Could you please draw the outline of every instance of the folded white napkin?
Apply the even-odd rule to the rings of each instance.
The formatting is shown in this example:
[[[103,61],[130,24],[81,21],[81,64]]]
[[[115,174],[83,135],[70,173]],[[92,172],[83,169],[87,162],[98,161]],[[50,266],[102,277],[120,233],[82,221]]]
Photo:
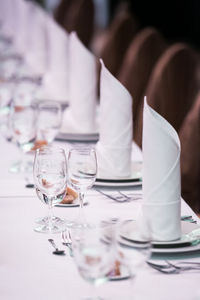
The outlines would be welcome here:
[[[132,131],[132,97],[126,89],[106,68],[101,60],[101,66],[100,91],[100,103],[99,128],[100,138],[96,146],[98,165],[98,178],[127,178],[131,176],[131,160],[132,138],[133,140]]]
[[[62,129],[61,130],[62,132],[79,133],[93,133],[97,132],[96,123],[97,94],[97,81],[96,60],[95,56],[85,47],[79,39],[76,33],[72,32],[69,37],[69,94],[69,99],[70,107],[64,112]]]
[[[25,43],[23,47],[26,62],[31,66],[36,73],[43,74],[46,72],[47,64],[47,26],[46,28],[47,22],[47,15],[44,10],[37,5],[33,1],[29,1],[25,4],[29,7],[26,8],[26,15],[23,15],[24,21],[22,24],[22,28],[26,27],[26,33],[22,33],[27,36]]]
[[[10,37],[14,37],[15,33],[14,28],[14,21],[17,16],[16,14],[18,11],[18,7],[19,1],[15,0],[3,0],[5,1],[1,1],[0,18],[1,23],[2,27],[3,34]]]
[[[15,46],[18,53],[22,53],[24,57],[25,54],[26,55],[28,39],[30,35],[30,29],[32,25],[32,22],[30,25],[30,21],[32,18],[32,11],[31,6],[30,6],[28,1],[20,0],[18,1],[14,0],[12,4],[16,3],[14,8],[15,12],[14,24],[13,25],[15,29],[14,30],[15,34],[13,36],[14,42],[14,46]],[[29,47],[29,51],[31,50]]]
[[[180,210],[181,206],[181,195],[180,172],[180,142],[177,133],[171,125],[148,105],[145,98],[143,117],[143,195],[142,212],[144,217],[147,217],[152,233],[152,238],[157,241],[167,241],[179,239],[181,235],[181,222],[180,224],[181,214]]]
[[[56,100],[62,102],[68,101],[69,95],[69,89],[68,85],[69,77],[69,52],[68,54],[69,40],[68,33],[56,23],[54,19],[50,16],[48,16],[47,20],[47,34],[48,54],[47,52],[48,58],[48,65],[47,72],[44,79],[44,93],[46,97],[52,100]]]

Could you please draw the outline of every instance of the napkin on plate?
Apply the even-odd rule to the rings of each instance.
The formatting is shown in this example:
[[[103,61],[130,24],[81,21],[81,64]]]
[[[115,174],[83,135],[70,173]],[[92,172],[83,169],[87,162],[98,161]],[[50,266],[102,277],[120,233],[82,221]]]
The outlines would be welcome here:
[[[69,37],[67,32],[56,23],[54,19],[50,16],[46,19],[47,25],[47,37],[48,53],[47,51],[48,63],[47,72],[44,79],[44,97],[49,98],[52,100],[56,100],[62,102],[68,101],[69,95],[68,91],[69,89],[68,85],[69,77],[69,55],[68,51],[69,43]]]
[[[95,56],[85,47],[79,39],[76,33],[72,32],[69,37],[69,73],[70,71],[69,80],[69,101],[70,107],[65,110],[63,117],[63,123],[61,131],[69,133],[97,133],[96,122],[97,94],[97,81],[96,60]]]
[[[98,178],[111,179],[120,179],[129,178],[131,175],[131,153],[133,136],[132,135],[132,98],[127,90],[107,69],[104,65],[101,59],[101,66],[100,89],[100,95],[99,130],[100,138],[96,146],[98,169]]]
[[[181,206],[181,195],[180,172],[180,143],[178,135],[172,126],[162,117],[148,105],[145,98],[143,117],[143,192],[142,215],[147,217],[151,230],[153,240],[160,241],[167,241],[179,239],[181,235],[181,214],[180,210]],[[143,221],[141,217],[141,224]]]

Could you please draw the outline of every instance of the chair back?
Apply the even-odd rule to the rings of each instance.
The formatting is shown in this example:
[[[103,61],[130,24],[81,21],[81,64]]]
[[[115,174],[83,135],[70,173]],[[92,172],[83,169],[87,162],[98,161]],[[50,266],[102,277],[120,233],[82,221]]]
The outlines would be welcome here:
[[[65,16],[67,13],[71,4],[72,4],[73,0],[61,0],[55,10],[54,14],[54,18],[57,22],[59,24],[63,27],[64,27],[64,24]]]
[[[122,64],[119,74],[118,78],[122,84],[126,87],[131,94],[133,98],[133,120],[135,120],[139,103],[143,101],[145,89],[152,70],[156,62],[166,47],[166,42],[156,28],[147,27],[139,32],[135,37],[131,43],[127,51]]]
[[[84,43],[86,47],[89,47],[93,35],[94,27],[94,4],[92,0],[62,0],[56,11],[55,16],[55,18],[66,30],[69,33],[73,31],[76,31],[80,40]]]
[[[176,131],[179,131],[181,125],[186,115],[193,103],[196,95],[200,87],[200,63],[199,56],[196,51],[186,44],[176,43],[167,48],[161,56],[155,66],[151,74],[145,93],[147,97],[147,101],[150,106],[161,115],[174,127]],[[136,128],[134,138],[140,147],[142,147],[142,145],[143,101],[139,107],[137,116],[135,122],[136,122],[135,127]]]
[[[200,179],[200,150],[199,152],[200,146],[200,93],[199,93],[191,109],[184,120],[182,125],[180,129],[179,135],[181,144],[181,177],[182,197],[196,213],[200,213],[200,183],[199,185]]]
[[[116,77],[121,65],[124,55],[134,36],[138,30],[138,26],[137,22],[128,10],[123,10],[122,12],[117,14],[114,18],[109,27],[104,38],[104,44],[101,48],[99,55],[99,57],[103,59],[105,65],[111,73]]]

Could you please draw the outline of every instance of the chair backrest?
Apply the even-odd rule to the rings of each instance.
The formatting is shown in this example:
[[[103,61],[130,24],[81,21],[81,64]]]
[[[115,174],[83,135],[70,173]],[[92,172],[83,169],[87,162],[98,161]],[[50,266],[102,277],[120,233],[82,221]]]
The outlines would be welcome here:
[[[149,78],[152,70],[156,62],[166,47],[166,43],[164,39],[161,35],[156,29],[149,27],[139,31],[131,43],[125,55],[119,74],[118,78],[123,85],[128,89],[131,94],[133,98],[133,122],[136,116],[139,103],[143,100],[144,96],[144,92]]]
[[[112,74],[116,76],[118,72],[120,67],[125,53],[132,39],[138,30],[138,23],[134,18],[129,11],[123,10],[122,12],[117,14],[114,18],[109,27],[106,33],[104,40],[104,44],[101,49],[99,55],[103,60],[105,65]]]
[[[160,114],[178,131],[186,115],[193,103],[200,86],[199,60],[199,56],[194,49],[187,45],[180,43],[176,43],[167,48],[156,64],[150,77],[145,94],[147,97],[148,104],[156,111]],[[142,147],[142,145],[143,101],[139,107],[137,116],[135,122],[135,133],[134,138],[140,147]]]
[[[76,31],[80,39],[85,45],[85,46],[89,47],[93,35],[94,27],[94,4],[92,0],[63,0],[59,6],[58,7],[55,13],[55,18],[66,30],[69,33],[73,31]]]
[[[69,33],[73,31],[76,31],[80,39],[85,45],[85,46],[89,47],[93,35],[94,29],[94,4],[92,0],[73,0],[73,4],[70,7],[66,16],[64,23],[64,27]]]
[[[66,14],[68,11],[73,1],[74,0],[61,0],[55,10],[54,14],[54,18],[57,22],[58,23],[62,26],[64,27],[64,23]]]
[[[200,152],[200,93],[199,93],[191,109],[184,120],[180,129],[179,134],[181,145],[181,176],[182,196],[184,199],[190,206],[194,211],[200,213]]]

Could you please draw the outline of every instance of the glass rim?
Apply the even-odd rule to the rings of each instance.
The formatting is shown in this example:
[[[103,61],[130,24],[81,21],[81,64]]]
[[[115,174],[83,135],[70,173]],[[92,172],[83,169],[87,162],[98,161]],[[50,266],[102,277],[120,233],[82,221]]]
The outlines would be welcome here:
[[[85,154],[84,153],[92,152],[96,153],[96,149],[93,147],[88,146],[88,147],[86,146],[84,147],[74,147],[70,149],[69,148],[69,153],[72,152],[76,152],[81,154],[81,153]]]
[[[50,106],[54,107],[61,108],[61,104],[57,101],[52,100],[48,100],[42,99],[44,100],[40,100],[38,103],[38,108],[39,108],[44,106],[49,107],[47,106],[52,107]]]
[[[35,150],[36,154],[44,152],[45,154],[45,152],[50,153],[64,153],[65,155],[65,149],[54,145],[49,145],[51,146],[46,145],[44,146],[42,146],[42,147]]]

